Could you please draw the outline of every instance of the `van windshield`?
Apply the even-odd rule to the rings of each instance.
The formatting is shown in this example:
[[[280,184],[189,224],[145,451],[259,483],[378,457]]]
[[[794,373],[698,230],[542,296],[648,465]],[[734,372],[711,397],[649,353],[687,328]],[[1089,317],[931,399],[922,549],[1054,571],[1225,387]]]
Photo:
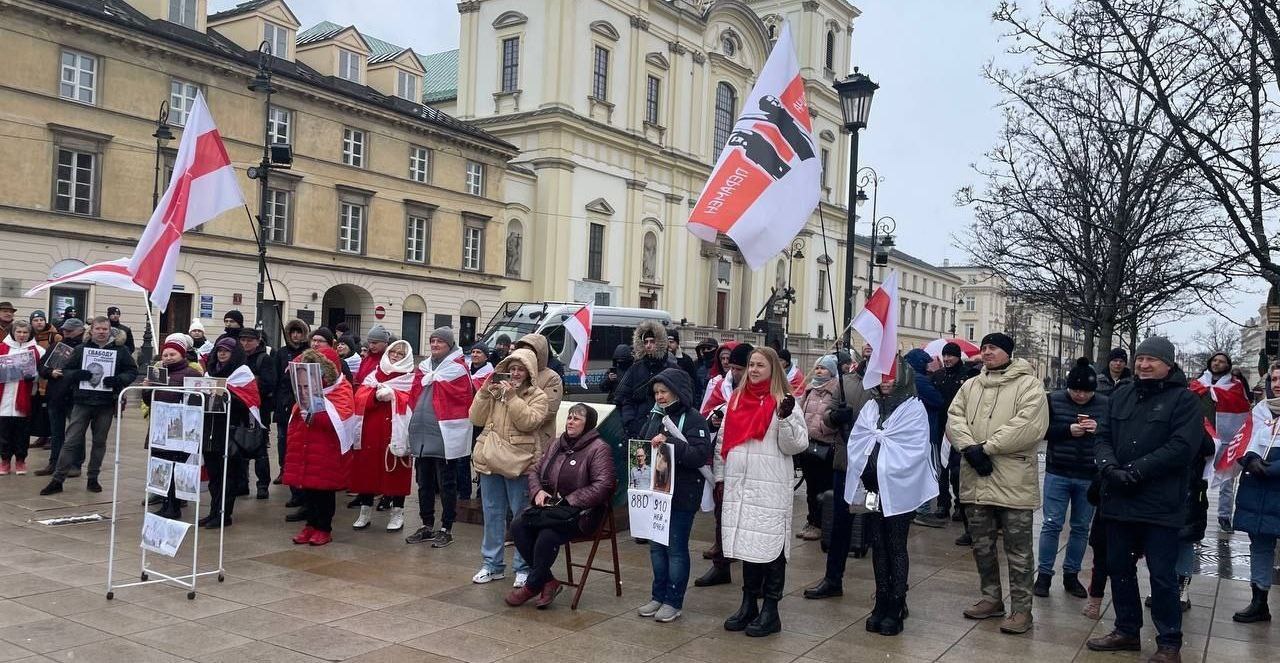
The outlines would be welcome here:
[[[493,329],[483,340],[487,347],[492,348],[496,346],[496,342],[499,337],[506,335],[512,343],[527,334],[536,331],[536,324],[532,323],[520,323],[504,322]]]

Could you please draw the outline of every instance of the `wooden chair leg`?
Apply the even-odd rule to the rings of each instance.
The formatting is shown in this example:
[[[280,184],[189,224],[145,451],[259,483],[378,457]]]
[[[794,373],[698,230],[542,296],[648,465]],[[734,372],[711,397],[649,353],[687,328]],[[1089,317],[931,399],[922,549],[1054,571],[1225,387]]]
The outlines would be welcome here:
[[[567,542],[564,546],[564,556],[566,564],[566,584],[574,585],[574,579],[571,549],[571,544]]]
[[[593,540],[592,546],[584,566],[580,581],[576,589],[573,601],[570,608],[576,610],[578,603],[587,583],[588,576],[593,569],[594,561],[599,545],[599,537]]]
[[[620,569],[616,531],[610,531],[610,540],[612,551],[613,570],[615,589],[615,593],[617,597],[622,597],[622,583],[620,573]]]

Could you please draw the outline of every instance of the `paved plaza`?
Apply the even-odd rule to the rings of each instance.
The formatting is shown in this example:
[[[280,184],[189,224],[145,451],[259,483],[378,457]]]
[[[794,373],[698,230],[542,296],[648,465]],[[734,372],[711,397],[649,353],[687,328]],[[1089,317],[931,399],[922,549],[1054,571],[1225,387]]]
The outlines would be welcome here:
[[[105,599],[109,526],[106,522],[50,527],[34,521],[64,515],[110,512],[111,481],[109,452],[102,495],[85,492],[83,479],[68,479],[66,492],[49,498],[36,496],[44,477],[0,476],[0,661],[114,662],[225,661],[442,663],[547,660],[587,663],[792,663],[848,663],[937,661],[1141,661],[1154,650],[1154,629],[1144,628],[1144,655],[1088,653],[1084,641],[1111,630],[1111,609],[1098,624],[1078,614],[1084,601],[1067,596],[1056,583],[1050,598],[1035,600],[1035,627],[1024,636],[1000,635],[997,620],[973,623],[960,612],[977,598],[977,578],[969,549],[953,546],[958,524],[939,530],[914,527],[910,540],[911,562],[910,618],[901,637],[866,634],[862,621],[872,607],[871,559],[850,559],[843,598],[809,602],[801,597],[802,588],[820,578],[825,559],[817,543],[796,542],[787,572],[787,595],[782,603],[783,634],[757,640],[723,630],[721,623],[740,602],[738,585],[689,590],[682,619],[666,625],[635,617],[635,609],[649,599],[648,548],[623,539],[620,546],[624,592],[616,599],[608,575],[593,576],[577,611],[569,610],[570,594],[563,594],[549,610],[507,607],[502,600],[510,581],[474,586],[469,580],[479,565],[479,526],[458,524],[454,546],[441,550],[403,544],[403,537],[418,524],[412,498],[405,533],[385,533],[385,511],[362,533],[349,528],[356,512],[339,508],[334,543],[320,548],[292,545],[296,526],[284,522],[286,490],[274,486],[270,501],[240,500],[226,539],[226,583],[202,577],[195,601],[181,588],[157,585],[118,589],[112,602]],[[1228,578],[1247,576],[1247,537],[1239,533],[1226,537],[1211,529],[1200,552],[1205,574],[1197,574],[1191,587],[1194,608],[1184,616],[1185,661],[1280,660],[1280,630],[1271,625],[1235,625],[1230,615],[1248,602],[1248,583]],[[139,536],[146,452],[142,448],[142,421],[136,410],[126,415],[116,582],[135,581],[139,572]],[[695,576],[707,567],[698,554],[710,544],[713,521],[709,514],[698,517],[692,546]],[[216,538],[201,531],[201,569],[216,568]],[[180,565],[153,554],[148,558],[159,570],[179,571]],[[190,564],[190,533],[177,560]],[[34,450],[31,466],[42,467],[47,451]]]

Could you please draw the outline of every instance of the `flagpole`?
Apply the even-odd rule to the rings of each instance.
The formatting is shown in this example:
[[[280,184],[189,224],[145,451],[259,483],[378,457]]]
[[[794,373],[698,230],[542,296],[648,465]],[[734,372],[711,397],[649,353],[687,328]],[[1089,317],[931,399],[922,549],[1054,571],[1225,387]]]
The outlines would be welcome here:
[[[142,293],[144,299],[146,323],[144,330],[143,343],[143,350],[140,354],[140,363],[145,366],[150,364],[153,358],[150,354],[153,352],[154,344],[153,322],[151,310],[151,303],[149,294],[145,289]]]

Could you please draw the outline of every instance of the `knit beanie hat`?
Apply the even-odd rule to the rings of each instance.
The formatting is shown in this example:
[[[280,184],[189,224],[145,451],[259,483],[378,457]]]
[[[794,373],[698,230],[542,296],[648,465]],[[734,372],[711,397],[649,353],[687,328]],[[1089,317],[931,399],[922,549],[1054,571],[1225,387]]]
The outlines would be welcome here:
[[[962,358],[962,351],[960,346],[953,342],[948,342],[942,347],[941,356],[952,356],[958,358]]]
[[[1069,372],[1066,379],[1066,385],[1068,389],[1083,391],[1095,391],[1097,386],[1097,375],[1087,358],[1082,357],[1077,360],[1076,364]]]
[[[1173,345],[1167,338],[1159,336],[1153,336],[1143,340],[1138,346],[1135,351],[1135,357],[1146,356],[1152,357],[1161,361],[1171,367],[1176,366],[1175,353],[1175,349]]]
[[[83,321],[77,318],[70,318],[63,321],[61,329],[64,333],[70,331],[72,332],[85,329],[85,325]]]
[[[985,336],[982,340],[980,345],[983,346],[990,344],[1002,349],[1007,355],[1012,355],[1015,345],[1014,339],[1004,333],[998,332],[994,332]]]
[[[166,345],[170,343],[177,343],[183,346],[182,352],[185,354],[193,345],[193,339],[184,333],[178,332],[167,335],[164,341]]]
[[[392,339],[392,335],[386,328],[379,324],[375,324],[369,331],[365,339],[370,342],[377,342],[390,343]]]
[[[746,367],[748,363],[750,355],[754,350],[753,346],[747,343],[741,343],[734,348],[730,352],[729,364],[735,366]]]
[[[168,340],[160,347],[161,353],[166,349],[173,349],[185,358],[187,350],[181,342],[174,340]]]
[[[451,327],[439,327],[430,334],[429,339],[438,339],[445,343],[451,351],[456,345],[455,337]]]
[[[673,328],[667,330],[667,337],[668,341],[674,340],[678,343],[680,340],[679,331]]]
[[[205,328],[198,318],[197,319],[193,319],[189,327],[188,332],[198,330],[203,333],[206,331]]]
[[[1108,362],[1118,360],[1124,361],[1127,365],[1128,361],[1127,351],[1122,348],[1115,348],[1110,351]]]
[[[335,337],[332,331],[325,327],[319,327],[312,332],[310,337],[321,336],[331,348],[335,345]]]
[[[29,316],[28,321],[32,320],[36,318],[47,319],[45,312],[37,309],[32,311]]]
[[[223,317],[224,320],[229,318],[233,320],[239,324],[239,325],[243,326],[244,322],[244,316],[240,311],[236,310],[229,310]]]

